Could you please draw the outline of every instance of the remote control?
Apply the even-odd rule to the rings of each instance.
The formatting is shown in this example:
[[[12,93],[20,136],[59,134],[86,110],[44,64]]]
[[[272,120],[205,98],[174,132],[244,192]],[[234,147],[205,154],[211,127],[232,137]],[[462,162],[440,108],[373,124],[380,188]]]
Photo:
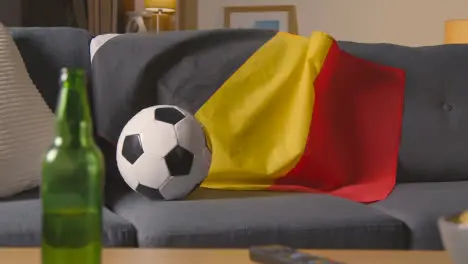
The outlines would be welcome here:
[[[250,248],[249,252],[250,260],[257,263],[264,264],[346,264],[344,263],[335,261],[331,259],[309,254],[301,252],[289,247],[283,246],[276,246],[259,246]]]

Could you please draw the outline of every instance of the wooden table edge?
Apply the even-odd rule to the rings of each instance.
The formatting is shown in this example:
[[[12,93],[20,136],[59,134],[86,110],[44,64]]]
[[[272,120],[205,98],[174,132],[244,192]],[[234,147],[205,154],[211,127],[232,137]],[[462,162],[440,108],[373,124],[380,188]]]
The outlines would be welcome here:
[[[105,248],[103,251],[103,260],[102,264],[151,264],[161,263],[168,264],[207,264],[211,263],[216,264],[234,264],[251,263],[248,258],[248,250],[244,249],[170,249],[162,248],[158,249],[152,248]],[[446,251],[419,251],[397,250],[300,250],[309,253],[331,258],[349,264],[425,264],[429,263],[446,264],[452,264]],[[23,264],[40,264],[40,248],[0,248],[0,259],[2,259],[2,263]]]

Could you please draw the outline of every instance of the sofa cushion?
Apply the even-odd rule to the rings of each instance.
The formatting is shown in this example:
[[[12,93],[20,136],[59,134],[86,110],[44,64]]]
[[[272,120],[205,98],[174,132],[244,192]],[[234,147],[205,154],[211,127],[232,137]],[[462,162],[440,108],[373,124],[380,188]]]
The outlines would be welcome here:
[[[200,188],[184,201],[152,201],[134,192],[129,192],[112,205],[111,209],[128,220],[137,228],[139,246],[144,247],[183,247],[236,248],[264,244],[285,244],[293,247],[310,248],[405,248],[407,244],[407,234],[403,223],[373,208],[347,200],[326,195],[308,194],[212,190]]]
[[[414,249],[428,249],[437,250],[442,249],[442,245],[437,225],[437,219],[442,216],[450,215],[461,212],[463,210],[468,209],[468,181],[466,182],[424,183],[407,183],[397,185],[393,193],[386,200],[375,203],[372,206],[402,221],[408,226],[411,231],[411,237],[410,246]]]
[[[406,74],[405,100],[401,143],[399,155],[398,174],[398,182],[446,181],[468,180],[468,116],[466,110],[468,103],[468,45],[445,45],[425,47],[406,47],[388,44],[368,44],[345,42],[340,42],[340,47],[354,55],[369,60],[386,65],[404,69]]]
[[[33,83],[29,76],[21,55],[7,28],[0,23],[0,172],[0,197],[9,196],[38,186],[40,182],[42,158],[44,152],[52,142],[54,133],[54,116]]]
[[[0,247],[25,247],[39,246],[41,243],[41,202],[38,198],[38,190],[34,189],[5,199],[0,199]],[[103,242],[106,247],[133,247],[137,246],[136,237],[136,232],[133,226],[127,221],[121,217],[104,208],[103,211]]]

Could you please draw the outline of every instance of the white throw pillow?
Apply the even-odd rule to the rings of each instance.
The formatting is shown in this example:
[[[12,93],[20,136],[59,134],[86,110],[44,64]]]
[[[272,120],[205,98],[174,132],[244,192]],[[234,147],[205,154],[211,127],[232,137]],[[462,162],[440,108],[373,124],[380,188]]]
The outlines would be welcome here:
[[[90,57],[92,62],[94,56],[100,47],[101,47],[108,41],[114,38],[115,37],[122,35],[120,34],[110,33],[108,34],[98,35],[91,40],[90,47]]]
[[[19,51],[7,28],[0,23],[0,197],[9,196],[28,189],[39,186],[41,177],[41,166],[43,155],[52,141],[54,133],[54,116],[30,78]]]

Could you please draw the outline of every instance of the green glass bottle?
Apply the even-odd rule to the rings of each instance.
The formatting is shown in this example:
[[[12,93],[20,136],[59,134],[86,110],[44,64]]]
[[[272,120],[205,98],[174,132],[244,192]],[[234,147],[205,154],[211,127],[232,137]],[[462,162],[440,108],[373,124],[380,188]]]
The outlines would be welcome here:
[[[94,141],[91,114],[87,95],[85,70],[71,68],[61,70],[61,92],[56,111],[56,134],[51,147],[48,150],[43,161],[41,193],[42,205],[42,264],[101,264],[101,252],[102,246],[101,237],[104,163],[102,153]]]

